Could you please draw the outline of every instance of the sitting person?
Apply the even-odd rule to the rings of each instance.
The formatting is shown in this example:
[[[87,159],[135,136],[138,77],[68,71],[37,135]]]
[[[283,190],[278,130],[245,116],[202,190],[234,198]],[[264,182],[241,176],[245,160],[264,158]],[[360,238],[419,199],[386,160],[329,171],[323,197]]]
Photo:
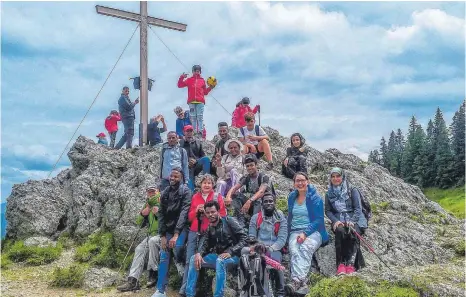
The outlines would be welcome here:
[[[216,188],[216,192],[221,194],[222,196],[226,195],[229,189],[238,183],[240,179],[245,173],[243,162],[243,157],[241,154],[242,147],[242,143],[238,140],[234,139],[229,139],[225,144],[225,149],[228,149],[229,153],[224,155],[222,158],[221,151],[217,149],[217,152],[215,156],[215,162],[217,170],[217,174],[218,178]]]
[[[194,191],[195,185],[195,178],[198,174],[202,172],[205,174],[210,173],[210,162],[209,158],[205,154],[202,144],[200,140],[194,138],[194,128],[190,125],[184,126],[184,132],[185,134],[184,139],[180,140],[180,146],[186,150],[188,156],[189,172],[189,180],[188,185],[192,191]]]
[[[166,297],[165,290],[168,282],[168,278],[170,259],[170,248],[174,251],[175,265],[180,275],[184,273],[184,250],[187,234],[185,227],[192,196],[191,192],[184,182],[184,177],[181,168],[175,168],[171,170],[170,181],[170,185],[162,192],[158,219],[159,219],[159,233],[161,240],[161,245],[160,262],[158,270],[159,272],[156,291],[151,297]]]
[[[291,282],[285,286],[288,295],[293,295],[297,290],[304,291],[308,291],[307,282],[307,276],[311,267],[313,255],[321,245],[327,244],[329,237],[325,227],[323,202],[314,186],[310,185],[307,174],[300,172],[295,174],[294,181],[295,190],[289,194],[288,201],[288,230],[289,236],[288,243],[291,256],[290,267],[291,265]]]
[[[98,142],[96,143],[101,144],[107,146],[108,146],[108,141],[107,143],[106,135],[102,132],[95,136],[98,138]]]
[[[255,114],[259,111],[260,113],[260,105],[256,105],[253,110],[249,105],[251,100],[247,97],[243,97],[242,100],[237,103],[236,108],[233,113],[232,116],[232,127],[241,128],[247,125],[246,124],[244,117],[245,114],[251,112]]]
[[[352,229],[361,235],[361,229],[367,228],[367,221],[362,211],[360,194],[357,188],[351,186],[347,181],[342,169],[338,168],[333,168],[330,172],[328,191],[325,196],[325,211],[327,216],[332,222],[332,230],[335,235],[335,245],[336,255],[337,275],[344,274],[350,274],[365,266],[360,246],[359,240]]]
[[[174,110],[175,113],[177,117],[176,124],[176,132],[179,138],[179,139],[183,139],[184,135],[184,127],[188,125],[191,125],[190,114],[189,116],[189,111],[184,111],[181,106],[177,106]]]
[[[228,124],[225,122],[222,122],[218,123],[218,135],[220,139],[216,142],[215,147],[215,154],[216,154],[219,149],[222,157],[226,154],[228,153],[228,149],[225,146],[226,141],[230,139],[228,128]],[[215,175],[216,176],[217,175],[216,170],[216,168],[215,155],[211,157],[211,174]]]
[[[259,125],[255,125],[255,117],[253,113],[246,113],[244,117],[247,126],[239,129],[243,137],[240,139],[244,146],[244,154],[252,153],[256,155],[259,160],[265,154],[268,164],[266,168],[268,171],[273,169],[272,155],[270,146],[268,141],[269,137],[265,132]]]
[[[244,157],[244,164],[247,171],[247,174],[242,177],[239,182],[230,189],[225,199],[225,203],[228,207],[231,203],[233,205],[234,215],[238,220],[240,224],[243,228],[248,228],[250,217],[260,211],[261,207],[261,198],[267,193],[276,194],[270,178],[268,175],[259,172],[257,168],[257,157],[253,154],[249,154]],[[237,192],[244,186],[245,188],[243,192]]]
[[[156,282],[156,273],[158,269],[159,260],[160,238],[157,234],[158,223],[157,218],[157,214],[159,210],[160,194],[157,187],[149,187],[146,189],[147,197],[147,201],[145,207],[140,212],[136,222],[139,226],[144,226],[148,225],[148,233],[150,236],[144,238],[142,242],[135,248],[135,251],[127,282],[117,287],[117,290],[123,292],[140,290],[139,279],[143,271],[146,259],[148,259],[147,268],[149,273],[148,278],[147,287],[153,287]]]
[[[262,211],[254,215],[251,219],[249,226],[248,240],[257,240],[258,243],[264,245],[266,249],[266,255],[281,264],[282,256],[281,250],[285,246],[288,235],[287,220],[282,211],[276,209],[276,198],[270,194],[266,194],[262,199]],[[284,288],[285,283],[283,271],[272,271],[275,279],[277,297],[283,297],[285,293]],[[250,247],[244,247],[241,254],[246,254],[251,251]]]
[[[305,140],[300,133],[294,133],[291,137],[291,146],[287,148],[286,157],[283,162],[282,167],[282,174],[287,177],[292,179],[296,172],[302,172],[307,173],[306,157],[308,153],[308,150],[305,146],[304,148]]]
[[[208,229],[209,222],[204,213],[204,203],[211,201],[216,201],[220,205],[220,209],[219,213],[221,217],[225,217],[227,214],[224,202],[222,196],[214,192],[213,188],[214,184],[214,180],[212,176],[208,174],[202,176],[200,183],[201,185],[200,191],[193,195],[188,216],[189,229],[186,252],[186,265],[182,283],[179,293],[181,296],[185,295],[186,289],[188,271],[190,258],[195,254],[197,248],[197,244],[200,234],[202,234]]]
[[[205,202],[204,209],[204,213],[209,221],[209,225],[208,229],[201,239],[196,253],[190,260],[186,291],[186,297],[194,297],[196,294],[196,285],[200,267],[215,269],[216,273],[216,282],[213,297],[223,297],[227,269],[238,265],[242,249],[246,244],[247,235],[234,217],[226,217],[222,218],[219,214],[220,204],[214,201]]]
[[[167,130],[167,126],[165,122],[164,118],[161,114],[157,116],[150,119],[150,123],[148,125],[147,132],[148,142],[150,146],[155,146],[163,143],[162,139],[160,134],[166,132]],[[163,126],[162,128],[158,128],[159,122],[161,122]]]

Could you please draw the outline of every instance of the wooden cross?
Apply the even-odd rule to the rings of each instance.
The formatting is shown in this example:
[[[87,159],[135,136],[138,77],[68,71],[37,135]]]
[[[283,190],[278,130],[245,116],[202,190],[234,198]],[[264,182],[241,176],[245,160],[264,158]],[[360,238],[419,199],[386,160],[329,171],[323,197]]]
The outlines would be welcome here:
[[[147,1],[140,1],[140,12],[139,14],[107,7],[96,5],[96,13],[114,17],[141,23],[140,24],[140,83],[141,81],[140,90],[140,114],[139,137],[139,145],[142,146],[147,143],[148,106],[148,68],[147,45],[147,29],[148,25],[151,25],[165,28],[185,32],[187,25],[185,24],[174,22],[152,17],[147,15]]]

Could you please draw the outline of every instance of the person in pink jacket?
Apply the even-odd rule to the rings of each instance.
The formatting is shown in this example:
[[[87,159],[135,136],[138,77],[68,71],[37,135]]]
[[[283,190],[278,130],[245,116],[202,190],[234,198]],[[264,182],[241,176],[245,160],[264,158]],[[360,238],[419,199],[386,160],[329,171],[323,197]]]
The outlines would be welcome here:
[[[113,148],[115,143],[116,137],[116,135],[118,131],[118,121],[121,121],[121,117],[118,111],[114,110],[112,110],[109,115],[105,120],[105,127],[108,132],[111,141],[110,142],[110,147]]]
[[[244,97],[236,106],[236,108],[233,113],[232,116],[232,126],[237,128],[241,128],[245,126],[246,126],[246,122],[244,118],[244,115],[249,112],[251,112],[255,114],[260,111],[260,105],[256,105],[253,110],[249,105],[250,104],[250,100],[248,97]]]
[[[205,96],[209,94],[210,92],[215,86],[211,86],[207,87],[204,78],[201,77],[201,65],[194,65],[192,68],[193,75],[187,79],[188,74],[184,73],[179,77],[178,84],[178,88],[188,87],[188,97],[187,102],[190,108],[190,119],[193,126],[194,130],[200,138],[202,138],[203,122],[203,117],[205,101]]]

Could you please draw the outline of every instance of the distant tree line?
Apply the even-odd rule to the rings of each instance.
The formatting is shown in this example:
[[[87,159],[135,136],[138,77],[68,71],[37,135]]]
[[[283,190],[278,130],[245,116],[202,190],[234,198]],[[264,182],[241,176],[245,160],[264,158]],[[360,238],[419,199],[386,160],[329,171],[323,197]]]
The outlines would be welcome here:
[[[448,188],[448,187],[464,185],[465,181],[465,107],[466,101],[463,102],[453,117],[450,127],[446,126],[442,111],[438,107],[433,121],[429,120],[426,131],[421,127],[414,115],[411,119],[408,132],[405,138],[401,130],[391,131],[388,141],[382,136],[379,149],[370,152],[369,161],[380,165],[389,170],[392,175],[402,178],[409,183],[417,185],[422,188],[431,187]]]

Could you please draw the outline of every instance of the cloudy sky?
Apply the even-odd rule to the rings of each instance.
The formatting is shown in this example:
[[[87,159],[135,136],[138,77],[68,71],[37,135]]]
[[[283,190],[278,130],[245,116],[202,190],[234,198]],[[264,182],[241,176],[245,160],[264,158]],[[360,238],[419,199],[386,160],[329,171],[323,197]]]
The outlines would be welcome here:
[[[186,89],[177,89],[176,84],[179,75],[197,63],[203,65],[203,76],[215,75],[220,82],[212,95],[231,112],[239,98],[249,96],[254,104],[260,103],[262,107],[261,123],[279,129],[284,136],[298,131],[304,134],[310,145],[320,150],[334,148],[366,158],[369,151],[377,147],[381,136],[398,127],[406,130],[410,116],[414,114],[424,125],[439,105],[448,123],[464,97],[465,6],[460,2],[394,2],[390,3],[300,2],[176,2],[172,3],[152,2],[148,6],[149,15],[189,24],[185,33],[158,28],[153,29],[186,66],[181,65],[149,29],[149,76],[156,80],[155,87],[149,94],[149,115],[165,114],[170,129],[174,127],[173,106],[186,104]],[[10,193],[12,184],[45,177],[70,138],[136,27],[136,23],[95,14],[95,4],[139,12],[139,2],[2,2],[1,13],[1,138],[2,202]],[[139,36],[137,32],[78,133],[94,140],[97,133],[104,131],[103,122],[109,111],[116,108],[121,88],[130,83],[129,78],[139,75]],[[231,118],[209,95],[205,112],[209,137],[213,135],[217,122]],[[70,165],[65,153],[57,168],[62,169]],[[130,96],[134,99],[138,94],[132,89]]]

